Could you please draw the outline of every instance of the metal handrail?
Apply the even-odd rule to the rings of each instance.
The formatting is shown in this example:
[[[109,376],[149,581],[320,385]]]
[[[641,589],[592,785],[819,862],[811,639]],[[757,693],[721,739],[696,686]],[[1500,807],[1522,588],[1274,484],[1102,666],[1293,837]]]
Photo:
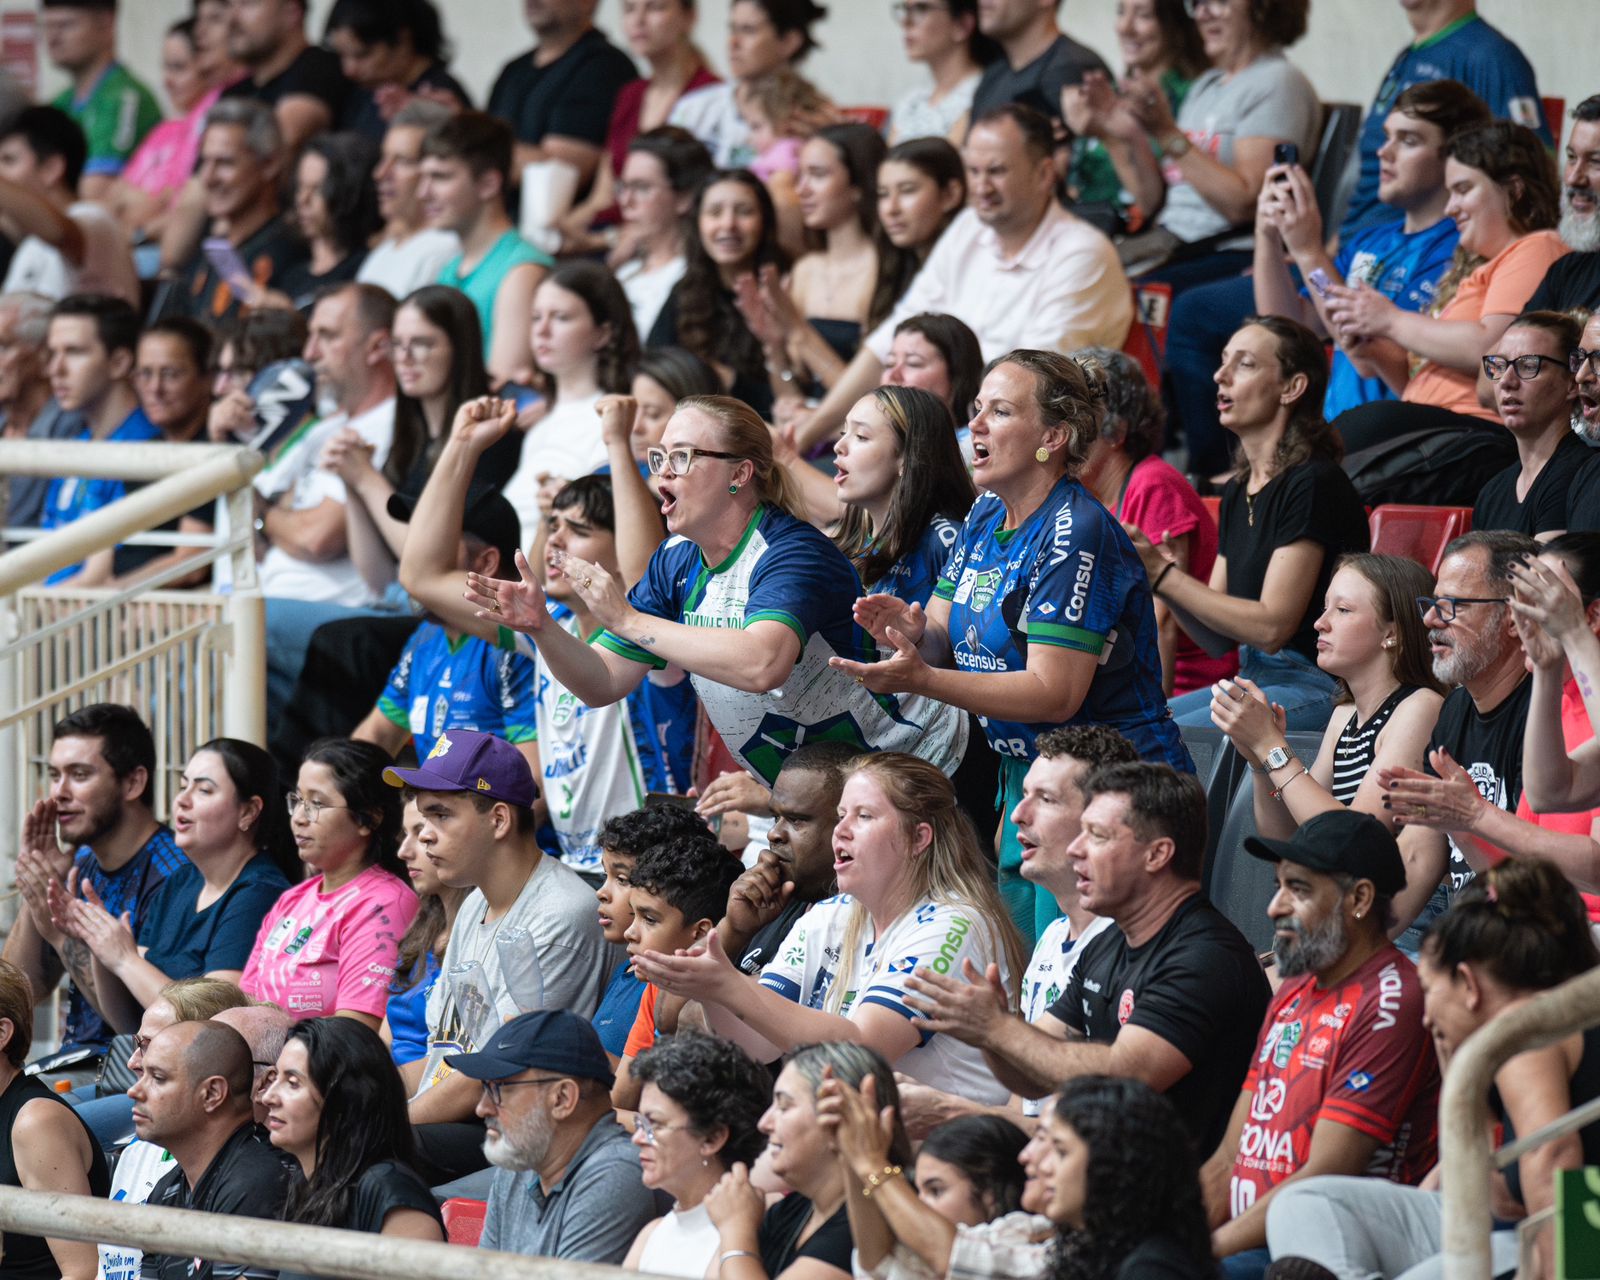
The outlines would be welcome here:
[[[1495,1075],[1508,1059],[1600,1025],[1600,970],[1596,968],[1499,1015],[1465,1039],[1452,1056],[1444,1077],[1439,1110],[1441,1167],[1447,1172],[1442,1183],[1442,1261],[1445,1280],[1492,1280],[1490,1180],[1495,1161],[1490,1145],[1487,1097]],[[1576,1131],[1587,1119],[1587,1110],[1580,1107],[1530,1136],[1546,1141]]]
[[[508,1253],[352,1231],[274,1222],[264,1219],[117,1203],[83,1196],[0,1188],[0,1225],[9,1232],[85,1242],[136,1246],[145,1252],[263,1266],[349,1280],[661,1280],[665,1278],[608,1265]]]

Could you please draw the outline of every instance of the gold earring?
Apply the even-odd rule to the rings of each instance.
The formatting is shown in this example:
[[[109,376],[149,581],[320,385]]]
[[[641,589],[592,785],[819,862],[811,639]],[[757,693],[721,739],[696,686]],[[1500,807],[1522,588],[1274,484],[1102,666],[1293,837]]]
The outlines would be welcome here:
[[[1050,452],[1045,446],[1040,446],[1036,451],[1034,456],[1038,462],[1043,463],[1048,462],[1051,456]]]

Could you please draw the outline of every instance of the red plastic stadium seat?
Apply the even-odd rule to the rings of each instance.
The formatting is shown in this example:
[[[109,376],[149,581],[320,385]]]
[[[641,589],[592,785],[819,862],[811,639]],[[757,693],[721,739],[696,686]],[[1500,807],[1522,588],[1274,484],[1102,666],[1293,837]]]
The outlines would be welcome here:
[[[886,126],[890,113],[889,108],[878,106],[841,107],[839,113],[844,121],[864,124],[881,133]]]
[[[1155,348],[1150,333],[1136,318],[1131,326],[1122,351],[1138,362],[1146,379],[1153,388],[1159,388],[1162,375],[1161,360]]]
[[[1159,283],[1133,286],[1134,318],[1122,351],[1138,361],[1151,387],[1159,390],[1162,379],[1162,367],[1172,296],[1171,286]]]
[[[453,1198],[445,1201],[441,1208],[441,1214],[446,1230],[448,1243],[474,1247],[478,1245],[483,1228],[486,1211],[486,1201],[461,1198]]]
[[[1214,524],[1220,524],[1220,496],[1202,496],[1200,500],[1202,504],[1210,514]]]
[[[1561,146],[1566,108],[1566,99],[1562,97],[1547,97],[1541,98],[1541,104],[1546,123],[1555,142],[1558,154]]]
[[[1371,548],[1374,553],[1398,556],[1413,560],[1436,573],[1446,545],[1453,539],[1471,530],[1471,508],[1394,504],[1383,504],[1374,509],[1369,516]]]

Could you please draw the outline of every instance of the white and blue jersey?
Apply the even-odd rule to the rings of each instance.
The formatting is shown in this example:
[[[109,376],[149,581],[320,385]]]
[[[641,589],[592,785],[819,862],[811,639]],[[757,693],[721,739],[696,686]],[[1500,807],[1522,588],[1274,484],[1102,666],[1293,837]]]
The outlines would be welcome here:
[[[679,669],[673,668],[666,671],[652,671],[629,696],[634,726],[647,785],[650,791],[682,795],[692,786],[699,703],[691,678]]]
[[[1005,507],[999,498],[985,492],[970,511],[935,595],[951,603],[948,630],[957,669],[977,673],[1024,672],[1029,643],[1053,645],[1094,655],[1100,664],[1078,713],[1069,723],[1104,723],[1124,733],[1147,760],[1163,761],[1188,772],[1193,768],[1165,702],[1151,588],[1136,552],[1117,520],[1077,482],[1063,476],[1038,509],[1013,531],[1004,531]],[[979,718],[996,753],[1025,761],[1034,757],[1036,735],[1058,725]]]
[[[630,603],[641,612],[690,626],[741,629],[763,620],[788,626],[800,641],[801,655],[783,688],[770,694],[748,693],[697,675],[690,677],[710,720],[737,761],[771,785],[786,756],[808,741],[835,740],[870,749],[906,751],[952,773],[966,746],[966,716],[956,709],[924,697],[876,695],[827,663],[831,656],[870,662],[877,656],[870,639],[854,622],[851,609],[862,592],[854,568],[824,534],[778,508],[764,504],[757,508],[737,545],[719,565],[708,566],[695,543],[677,536],[655,550],[644,578],[630,591]],[[622,657],[656,668],[666,665],[660,658],[607,631],[596,641]]]
[[[907,604],[915,603],[926,606],[947,563],[960,531],[960,524],[937,514],[917,542],[876,581],[867,590],[867,594],[885,594],[893,596]]]
[[[1405,311],[1430,314],[1436,300],[1436,286],[1450,266],[1459,239],[1454,220],[1443,217],[1431,227],[1408,235],[1400,222],[1383,223],[1360,230],[1342,244],[1335,265],[1349,288],[1364,284],[1384,295]],[[1343,349],[1335,347],[1323,412],[1329,422],[1346,410],[1374,401],[1396,398],[1381,377],[1363,377]]]
[[[516,744],[532,741],[537,737],[534,712],[535,663],[509,645],[501,647],[465,634],[452,641],[442,625],[424,621],[408,641],[378,701],[378,709],[390,722],[411,732],[418,759],[426,759],[441,736],[451,730],[469,730],[491,734]]]
[[[1458,80],[1483,100],[1497,119],[1510,120],[1535,130],[1547,147],[1555,148],[1544,117],[1534,70],[1519,46],[1476,14],[1468,14],[1427,39],[1406,47],[1392,64],[1363,123],[1359,141],[1360,175],[1341,229],[1341,241],[1368,224],[1401,218],[1402,212],[1378,202],[1379,150],[1384,142],[1383,126],[1398,96],[1412,85],[1446,79]]]
[[[907,1003],[907,980],[919,966],[950,976],[960,976],[964,959],[970,959],[981,973],[991,961],[999,965],[1004,981],[1010,982],[1005,951],[977,908],[966,904],[928,902],[905,912],[878,938],[869,915],[860,931],[849,989],[841,995],[838,1012],[849,1019],[867,1007],[878,1006],[920,1025],[927,1019]],[[840,894],[812,906],[797,920],[772,962],[761,972],[760,983],[792,1002],[814,1009],[824,1009],[839,972],[854,899]],[[926,1085],[987,1104],[1003,1104],[1010,1095],[985,1064],[981,1051],[945,1034],[934,1033],[919,1026],[919,1042],[892,1065]]]

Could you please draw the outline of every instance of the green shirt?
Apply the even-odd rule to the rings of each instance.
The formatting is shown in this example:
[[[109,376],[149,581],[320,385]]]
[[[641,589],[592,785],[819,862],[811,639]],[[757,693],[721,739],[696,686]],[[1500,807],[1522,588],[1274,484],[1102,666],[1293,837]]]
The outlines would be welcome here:
[[[515,229],[508,229],[470,272],[462,275],[463,255],[455,255],[441,270],[437,283],[459,289],[472,301],[478,313],[486,358],[490,352],[495,299],[509,272],[524,263],[535,263],[547,267],[555,265],[550,257],[521,236]]]
[[[145,136],[162,118],[161,110],[151,91],[119,63],[113,62],[100,77],[83,100],[75,100],[70,88],[58,95],[51,104],[71,116],[85,132],[87,143],[87,161],[83,171],[85,176],[115,176],[120,174],[130,156]]]

